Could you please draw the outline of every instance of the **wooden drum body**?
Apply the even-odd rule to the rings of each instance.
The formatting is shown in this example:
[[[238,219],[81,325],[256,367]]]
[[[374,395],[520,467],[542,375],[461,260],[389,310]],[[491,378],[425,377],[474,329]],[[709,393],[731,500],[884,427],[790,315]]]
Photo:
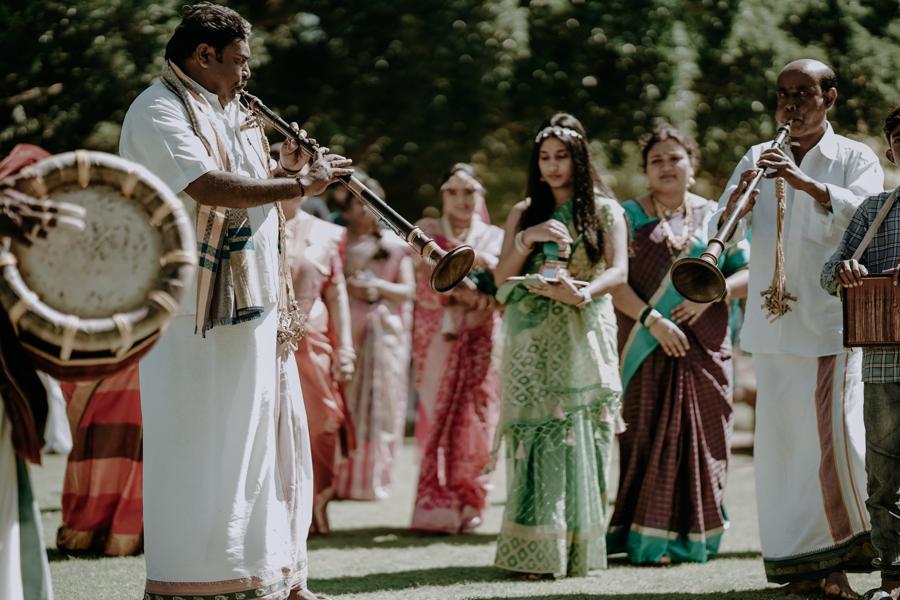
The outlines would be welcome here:
[[[35,197],[81,205],[86,211],[84,232],[76,233],[52,229],[46,239],[38,240],[30,247],[7,239],[0,239],[0,301],[36,367],[61,380],[92,379],[106,376],[134,363],[151,348],[175,313],[194,276],[197,255],[192,223],[182,203],[163,182],[141,166],[113,155],[99,152],[77,151],[50,157],[22,170],[14,180],[15,189]]]
[[[885,346],[900,345],[900,287],[894,286],[891,275],[871,275],[863,277],[862,286],[851,288],[842,288],[843,312],[843,335],[845,347]]]

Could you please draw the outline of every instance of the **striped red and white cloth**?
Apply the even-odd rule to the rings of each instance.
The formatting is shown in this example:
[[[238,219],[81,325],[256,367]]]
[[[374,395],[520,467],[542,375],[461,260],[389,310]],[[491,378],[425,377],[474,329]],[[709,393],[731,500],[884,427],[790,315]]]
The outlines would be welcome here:
[[[57,545],[61,550],[93,552],[119,556],[140,553],[143,541],[142,530],[142,429],[138,365],[134,365],[116,375],[95,381],[62,383],[62,388],[68,404],[67,411],[73,434],[73,447],[67,464],[62,497],[62,525],[57,532]]]

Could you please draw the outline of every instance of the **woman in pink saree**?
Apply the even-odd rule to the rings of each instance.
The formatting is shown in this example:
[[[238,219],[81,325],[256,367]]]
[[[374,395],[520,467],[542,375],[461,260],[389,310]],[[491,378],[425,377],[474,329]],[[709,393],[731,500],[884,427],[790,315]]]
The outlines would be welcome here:
[[[461,163],[454,166],[442,185],[443,215],[440,219],[423,219],[417,225],[447,250],[464,243],[475,248],[477,260],[470,282],[478,281],[478,286],[459,286],[449,295],[436,294],[428,284],[429,268],[421,263],[418,269],[413,352],[418,398],[416,437],[422,452],[419,479],[412,524],[412,529],[455,534],[473,529],[481,522],[488,489],[488,476],[482,472],[488,463],[499,411],[499,392],[496,374],[491,362],[493,344],[500,322],[495,301],[491,270],[496,266],[503,241],[503,230],[488,223],[484,209],[484,189],[471,165]]]
[[[305,325],[306,331],[295,352],[309,425],[314,483],[312,532],[324,535],[330,532],[326,509],[329,501],[335,496],[334,481],[336,467],[351,453],[355,444],[353,428],[340,385],[353,375],[355,357],[351,329],[348,295],[343,272],[343,256],[347,233],[344,228],[317,218],[293,206],[285,205],[285,212],[296,211],[286,224],[286,252],[291,271],[296,298],[307,318]]]
[[[395,460],[403,441],[408,386],[412,316],[411,302],[415,293],[414,266],[406,244],[398,237],[381,229],[375,216],[343,188],[337,188],[333,197],[347,226],[348,232],[344,266],[350,300],[353,345],[357,352],[356,373],[344,386],[344,394],[356,434],[357,450],[336,469],[335,492],[338,498],[360,500],[384,499],[389,495]],[[365,183],[383,197],[377,182],[365,177]]]

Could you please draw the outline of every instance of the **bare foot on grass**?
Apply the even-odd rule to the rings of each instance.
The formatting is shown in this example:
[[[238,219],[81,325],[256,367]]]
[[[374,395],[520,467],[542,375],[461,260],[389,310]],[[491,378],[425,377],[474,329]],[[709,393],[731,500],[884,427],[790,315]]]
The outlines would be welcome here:
[[[840,572],[836,572],[828,575],[825,579],[822,588],[825,597],[828,598],[854,600],[860,597],[850,586],[846,573]]]
[[[788,583],[776,591],[781,594],[788,595],[808,596],[813,594],[817,595],[822,593],[825,579],[816,579],[818,580],[799,581]]]

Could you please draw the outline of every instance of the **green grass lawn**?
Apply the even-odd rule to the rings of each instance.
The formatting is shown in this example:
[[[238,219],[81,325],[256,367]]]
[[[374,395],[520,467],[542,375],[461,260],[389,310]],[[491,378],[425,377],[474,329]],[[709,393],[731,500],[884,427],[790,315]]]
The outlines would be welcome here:
[[[408,531],[417,472],[414,446],[406,445],[397,464],[397,484],[390,499],[377,502],[332,502],[330,514],[334,532],[330,537],[310,539],[311,589],[339,599],[384,600],[397,598],[446,600],[465,599],[537,598],[627,600],[661,600],[714,599],[757,600],[781,598],[764,579],[756,518],[752,459],[744,454],[734,456],[726,498],[732,524],[724,539],[721,556],[707,564],[664,567],[634,567],[613,558],[609,570],[593,572],[589,577],[531,582],[492,567],[495,541],[502,513],[505,485],[502,466],[497,472],[484,525],[474,534],[451,537],[422,535]],[[52,542],[61,517],[59,511],[64,459],[48,455],[45,466],[32,472],[41,507],[57,600],[133,600],[141,597],[144,574],[143,557],[84,559],[59,553]],[[875,575],[850,576],[856,591],[863,591],[876,585]]]

